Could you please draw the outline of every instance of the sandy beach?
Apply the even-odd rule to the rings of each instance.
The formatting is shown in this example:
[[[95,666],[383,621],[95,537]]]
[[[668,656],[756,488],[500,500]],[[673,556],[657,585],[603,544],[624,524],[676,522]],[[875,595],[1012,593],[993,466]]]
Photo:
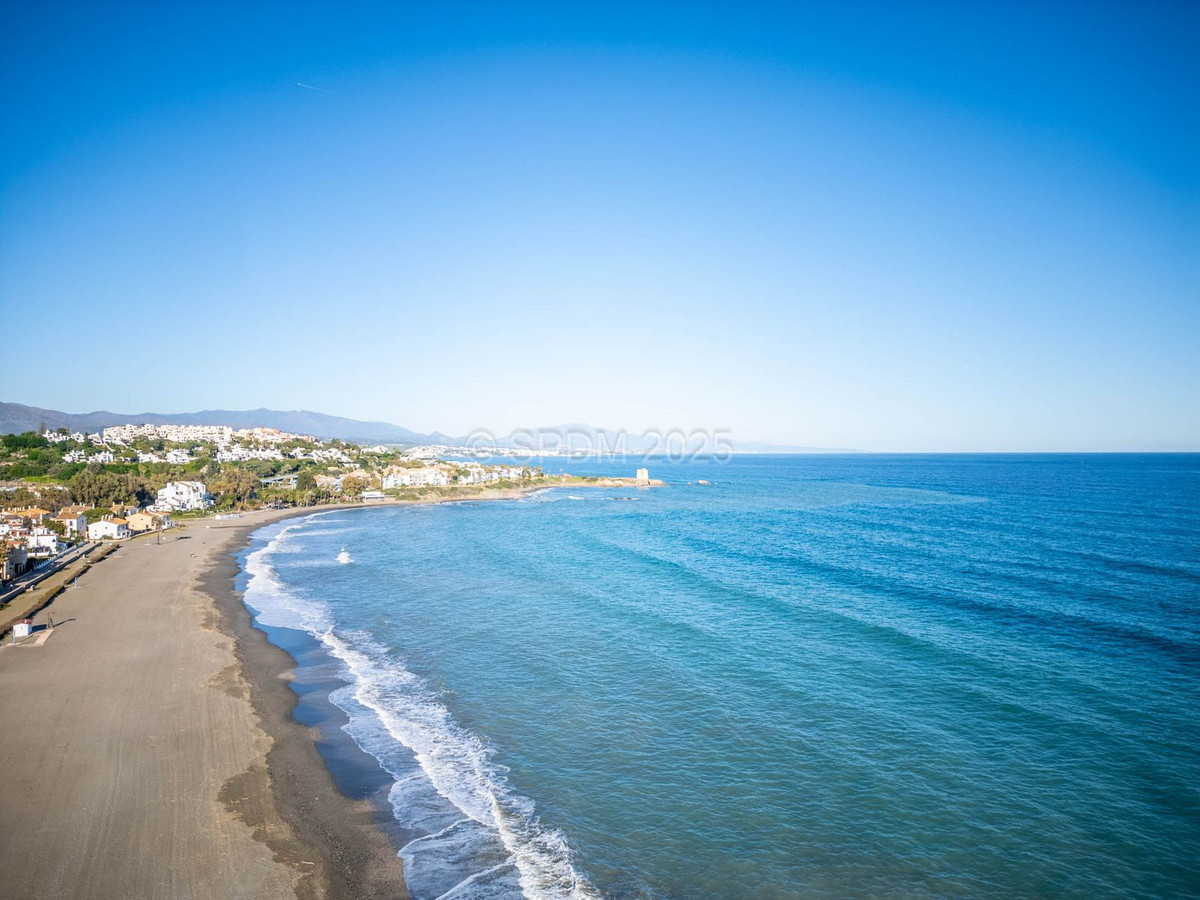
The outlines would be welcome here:
[[[39,627],[52,615],[57,627],[19,646],[0,649],[0,864],[7,896],[181,898],[404,897],[401,865],[386,837],[372,825],[373,808],[339,794],[307,730],[289,716],[295,700],[285,676],[293,661],[255,629],[233,586],[236,552],[252,529],[299,511],[251,513],[237,520],[198,520],[172,532],[161,542],[135,539],[95,566],[35,618]]]

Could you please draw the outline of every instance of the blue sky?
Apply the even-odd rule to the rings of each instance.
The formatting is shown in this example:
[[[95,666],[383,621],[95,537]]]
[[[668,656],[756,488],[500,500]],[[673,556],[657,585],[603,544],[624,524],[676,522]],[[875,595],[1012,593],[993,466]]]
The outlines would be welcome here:
[[[612,428],[730,429],[740,439],[883,450],[1198,450],[1200,441],[1200,8],[1194,4],[938,4],[437,4],[411,5],[9,5],[2,14],[5,140],[0,143],[0,399],[74,411],[304,408],[455,433],[583,421]]]

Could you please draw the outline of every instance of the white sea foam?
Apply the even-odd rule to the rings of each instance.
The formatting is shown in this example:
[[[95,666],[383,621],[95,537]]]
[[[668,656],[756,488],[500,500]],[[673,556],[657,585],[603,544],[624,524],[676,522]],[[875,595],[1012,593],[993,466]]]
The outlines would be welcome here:
[[[581,900],[599,895],[575,869],[565,836],[538,821],[532,801],[509,790],[505,768],[492,760],[492,751],[473,733],[457,725],[447,709],[417,676],[407,670],[367,635],[353,632],[343,637],[331,629],[320,636],[332,654],[345,663],[355,688],[354,699],[375,712],[393,738],[410,749],[437,792],[485,830],[458,828],[473,832],[472,844],[482,840],[484,833],[498,838],[518,872],[522,893],[529,899],[569,898]],[[477,847],[470,857],[491,856]]]
[[[292,537],[312,517],[307,517],[285,527],[265,546],[249,554],[244,567],[250,577],[244,592],[244,601],[257,611],[257,619],[262,625],[300,629],[318,635],[328,630],[332,623],[327,610],[321,605],[298,597],[283,585],[269,561],[271,557],[279,553],[298,552],[294,546],[290,546]]]
[[[397,822],[409,832],[421,834],[402,849],[408,885],[414,897],[453,900],[488,900],[520,894],[529,900],[591,900],[600,894],[574,867],[568,842],[561,833],[540,823],[531,800],[508,789],[506,768],[492,760],[493,752],[477,735],[458,725],[434,691],[364,632],[339,632],[326,605],[288,590],[269,562],[274,555],[302,552],[295,538],[314,517],[310,516],[284,528],[263,547],[248,555],[245,569],[251,577],[243,595],[263,625],[302,629],[320,640],[334,658],[341,662],[350,687],[332,693],[330,700],[347,712],[350,722],[345,729],[361,748],[375,757],[396,781],[389,794]],[[405,747],[417,764],[406,761]]]

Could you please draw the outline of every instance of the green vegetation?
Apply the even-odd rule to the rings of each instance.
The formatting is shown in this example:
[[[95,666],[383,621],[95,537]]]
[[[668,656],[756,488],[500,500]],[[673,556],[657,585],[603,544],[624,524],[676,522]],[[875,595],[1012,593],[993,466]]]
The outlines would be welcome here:
[[[70,440],[64,428],[55,432],[66,440],[52,441],[35,432],[0,437],[0,509],[36,505],[55,511],[71,503],[89,507],[89,521],[111,513],[109,507],[146,506],[153,502],[159,489],[171,481],[201,481],[214,498],[216,510],[302,506],[359,500],[365,490],[379,490],[387,470],[420,468],[433,464],[429,459],[409,459],[401,450],[371,451],[340,441],[315,443],[295,439],[274,447],[256,448],[260,458],[217,461],[218,446],[196,441],[177,443],[159,439],[139,438],[129,445],[111,444],[100,446]],[[449,496],[476,496],[490,490],[526,486],[542,472],[523,468],[517,481],[508,479],[487,484],[469,484],[475,465],[455,464],[449,470],[451,486],[387,490],[388,496],[406,501]],[[161,459],[172,450],[185,450],[191,458],[177,465]],[[101,461],[101,453],[111,454],[113,461]]]
[[[47,439],[33,432],[26,432],[21,434],[6,434],[0,440],[4,447],[8,451],[48,448],[51,444]]]

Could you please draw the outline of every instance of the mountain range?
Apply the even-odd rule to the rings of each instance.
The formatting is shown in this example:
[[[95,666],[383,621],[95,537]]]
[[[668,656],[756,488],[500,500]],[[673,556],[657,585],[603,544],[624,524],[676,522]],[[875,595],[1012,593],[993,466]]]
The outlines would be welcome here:
[[[228,425],[236,429],[260,426],[327,439],[337,439],[366,444],[437,444],[453,446],[541,448],[563,447],[613,449],[622,448],[631,453],[670,450],[652,435],[627,434],[580,424],[523,430],[492,439],[482,440],[475,436],[451,436],[439,432],[421,433],[387,422],[358,420],[306,410],[207,410],[191,413],[118,413],[105,410],[77,414],[0,401],[0,434],[34,431],[44,426],[53,429],[65,427],[72,431],[95,432],[105,427],[131,423]],[[737,449],[742,452],[783,453],[823,452],[856,452],[833,448],[822,448],[738,442]],[[712,451],[720,448],[709,446],[704,449]]]
[[[314,435],[323,439],[337,438],[358,443],[418,444],[433,443],[451,444],[459,440],[439,433],[423,434],[390,423],[362,421],[305,410],[280,411],[262,408],[251,410],[207,410],[191,413],[118,413],[105,410],[76,414],[0,401],[0,433],[17,433],[38,429],[41,424],[53,429],[65,427],[73,431],[94,432],[105,427],[130,423],[228,425],[236,429],[260,426],[296,433]]]

